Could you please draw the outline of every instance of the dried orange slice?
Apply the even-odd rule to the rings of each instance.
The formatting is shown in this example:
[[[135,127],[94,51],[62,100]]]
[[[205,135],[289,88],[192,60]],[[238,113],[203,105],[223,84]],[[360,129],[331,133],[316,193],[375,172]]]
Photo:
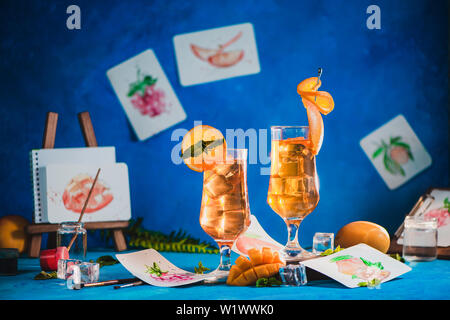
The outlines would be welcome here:
[[[312,77],[304,80],[297,85],[297,92],[301,97],[304,105],[307,110],[308,121],[309,125],[309,139],[311,142],[311,149],[313,154],[317,155],[322,145],[324,132],[324,125],[321,113],[325,115],[332,111],[334,108],[334,102],[332,97],[328,92],[316,90],[322,85],[319,77]]]
[[[181,146],[181,156],[185,164],[191,169],[198,172],[201,172],[212,169],[216,163],[225,159],[226,143],[223,135],[219,130],[207,125],[200,125],[191,129],[183,138]]]

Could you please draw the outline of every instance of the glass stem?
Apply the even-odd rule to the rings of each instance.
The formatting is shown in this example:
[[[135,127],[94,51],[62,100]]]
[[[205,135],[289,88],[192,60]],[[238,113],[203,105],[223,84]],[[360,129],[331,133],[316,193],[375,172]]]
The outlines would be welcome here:
[[[298,241],[298,231],[301,220],[286,220],[286,223],[288,231],[288,241],[286,245],[287,248],[292,249],[296,249],[301,250],[301,248]]]
[[[229,245],[223,244],[219,244],[220,248],[220,264],[218,268],[219,270],[224,271],[229,271],[231,268],[231,249]]]

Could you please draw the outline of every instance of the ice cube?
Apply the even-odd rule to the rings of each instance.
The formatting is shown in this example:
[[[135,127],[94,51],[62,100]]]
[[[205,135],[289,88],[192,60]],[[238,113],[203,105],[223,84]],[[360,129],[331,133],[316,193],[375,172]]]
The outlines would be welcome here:
[[[222,175],[215,174],[211,176],[204,182],[204,189],[208,195],[214,198],[216,198],[221,195],[225,194],[233,189],[233,186],[229,183],[228,183],[226,178]]]
[[[223,211],[238,210],[243,209],[245,206],[245,202],[243,198],[240,193],[234,193],[232,194],[226,194],[221,196],[218,200],[220,203],[221,207]]]
[[[80,269],[81,283],[93,283],[98,281],[99,277],[99,272],[100,266],[99,268],[99,263],[83,262],[81,264],[77,265]]]
[[[82,263],[82,261],[77,259],[59,259],[58,262],[57,274],[57,278],[65,280],[73,273],[73,266]]]
[[[276,177],[272,176],[270,177],[269,186],[269,193],[275,195],[279,195],[284,193],[284,179],[274,176]]]
[[[203,206],[201,210],[200,220],[200,224],[203,226],[208,226],[213,227],[217,225],[223,214],[223,210],[217,205],[210,205],[206,206]]]
[[[279,269],[279,274],[281,278],[283,285],[288,286],[303,286],[307,284],[306,267],[301,263],[297,264],[289,264]]]
[[[299,196],[303,194],[304,193],[312,192],[315,188],[314,179],[313,177],[305,174],[301,175],[297,177],[287,178],[285,180],[285,192],[286,194]]]
[[[247,210],[233,210],[231,211],[225,211],[224,213],[223,220],[224,218],[223,229],[225,234],[232,234],[234,235],[243,231],[245,227],[246,211]]]
[[[329,249],[334,250],[334,234],[332,233],[324,233],[316,232],[313,238],[313,246],[312,250],[314,254],[319,254]]]
[[[300,160],[301,162],[301,158],[282,158],[278,165],[278,174],[280,177],[284,177],[297,176],[299,173],[299,169],[298,171],[299,165]]]

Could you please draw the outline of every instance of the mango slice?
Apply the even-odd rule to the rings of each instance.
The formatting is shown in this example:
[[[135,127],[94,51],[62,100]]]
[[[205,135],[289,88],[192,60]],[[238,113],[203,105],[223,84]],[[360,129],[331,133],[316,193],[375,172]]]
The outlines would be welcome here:
[[[254,248],[250,249],[248,253],[250,260],[243,256],[238,257],[236,260],[235,265],[232,266],[227,279],[227,285],[244,286],[254,285],[259,278],[268,278],[274,276],[279,273],[279,268],[285,264],[281,259],[277,251],[272,251],[272,248],[264,247],[260,250]]]

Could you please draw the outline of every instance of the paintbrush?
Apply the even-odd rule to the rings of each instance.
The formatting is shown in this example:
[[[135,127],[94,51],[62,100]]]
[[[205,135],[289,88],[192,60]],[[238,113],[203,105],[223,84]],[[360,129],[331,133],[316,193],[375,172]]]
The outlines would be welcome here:
[[[77,222],[80,223],[84,214],[94,188],[98,178],[101,168],[99,168],[96,175],[90,190],[84,204],[79,218]],[[67,248],[68,253],[77,237],[78,233],[75,233],[70,242]]]

